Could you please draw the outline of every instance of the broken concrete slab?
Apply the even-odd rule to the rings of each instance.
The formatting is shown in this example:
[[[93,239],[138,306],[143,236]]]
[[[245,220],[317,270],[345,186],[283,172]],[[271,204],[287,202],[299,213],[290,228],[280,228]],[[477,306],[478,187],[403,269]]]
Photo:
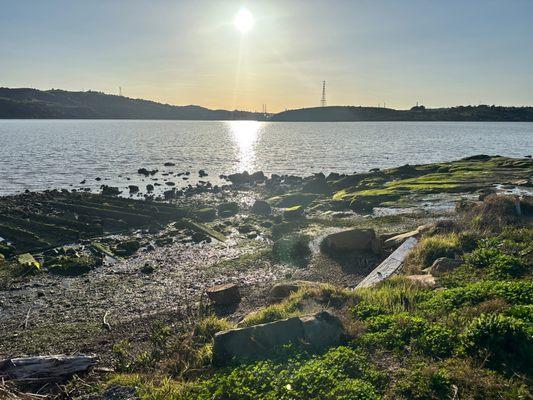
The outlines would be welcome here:
[[[313,349],[319,349],[340,344],[344,331],[341,321],[333,314],[327,311],[323,311],[312,316],[295,317],[258,325],[219,332],[215,334],[213,354],[213,364],[218,365],[228,364],[233,358],[248,359],[266,358],[277,347],[289,344],[299,344],[306,345]]]

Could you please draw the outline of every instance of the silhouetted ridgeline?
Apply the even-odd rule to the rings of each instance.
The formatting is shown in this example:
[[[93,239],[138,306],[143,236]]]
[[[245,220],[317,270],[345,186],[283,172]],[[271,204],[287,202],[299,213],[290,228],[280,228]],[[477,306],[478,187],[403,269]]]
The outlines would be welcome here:
[[[505,107],[481,105],[479,106],[462,106],[449,108],[427,109],[422,106],[414,107],[410,110],[397,110],[385,108],[369,107],[338,106],[309,108],[285,111],[272,116],[271,121],[308,121],[312,122],[331,121],[533,121],[533,107]]]
[[[23,88],[18,89],[0,88],[0,118],[61,119],[152,119],[197,120],[260,120],[265,119],[263,114],[243,111],[213,110],[194,105],[184,106],[176,106],[139,99],[134,99],[92,91],[80,92],[72,92],[61,90],[51,90],[45,91]],[[272,115],[270,119],[274,121],[308,121],[312,122],[327,121],[533,121],[533,107],[505,107],[481,105],[479,106],[462,106],[449,108],[427,109],[422,106],[414,107],[410,110],[397,110],[385,108],[342,106],[307,108],[287,111]]]
[[[44,91],[22,88],[18,89],[0,88],[0,118],[63,119],[165,119],[188,120],[221,120],[244,119],[259,119],[260,114],[242,111],[212,110],[194,105],[184,106],[175,106],[144,100],[106,94],[92,91],[82,92],[74,92],[59,90],[52,90]]]

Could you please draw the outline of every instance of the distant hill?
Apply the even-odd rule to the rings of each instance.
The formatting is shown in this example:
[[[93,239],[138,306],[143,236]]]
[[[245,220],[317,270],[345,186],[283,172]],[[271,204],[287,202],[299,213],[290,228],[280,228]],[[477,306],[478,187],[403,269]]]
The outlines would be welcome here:
[[[45,91],[28,88],[0,88],[0,119],[158,119],[181,120],[265,120],[264,114],[242,111],[214,110],[194,105],[182,106],[169,105],[141,99],[135,99],[93,91],[75,92],[54,89]],[[338,106],[307,108],[286,111],[269,116],[271,121],[307,121],[311,122],[342,121],[533,121],[533,107],[506,107],[481,105],[479,106],[461,106],[449,108],[426,109],[422,106],[414,107],[410,110],[398,110],[386,108],[368,107]]]
[[[316,122],[339,121],[533,121],[533,107],[508,107],[480,105],[478,106],[461,106],[449,108],[426,109],[422,106],[414,107],[410,110],[398,110],[386,108],[368,107],[340,106],[309,108],[290,110],[273,115],[271,121],[303,121]]]
[[[0,88],[0,118],[43,119],[163,119],[186,120],[223,120],[246,119],[260,119],[263,114],[240,111],[212,110],[195,105],[181,106],[176,106],[139,99],[135,99],[92,91],[78,92],[73,92],[61,90],[51,90],[43,91],[35,89],[23,88],[12,89],[8,88]]]

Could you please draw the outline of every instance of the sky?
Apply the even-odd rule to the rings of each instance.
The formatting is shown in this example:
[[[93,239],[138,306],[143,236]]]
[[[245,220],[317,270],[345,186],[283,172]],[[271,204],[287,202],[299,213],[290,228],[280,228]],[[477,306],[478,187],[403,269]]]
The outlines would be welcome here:
[[[0,87],[32,87],[40,89],[93,90],[117,94],[121,85],[123,95],[177,105],[196,104],[211,108],[260,110],[265,103],[269,112],[320,105],[322,81],[326,81],[327,105],[378,105],[402,109],[411,107],[418,101],[429,108],[469,104],[533,105],[533,0],[480,1],[394,0],[390,1],[292,0],[279,1],[125,0],[0,0]],[[244,8],[253,15],[254,26],[245,34],[235,27],[234,18]]]

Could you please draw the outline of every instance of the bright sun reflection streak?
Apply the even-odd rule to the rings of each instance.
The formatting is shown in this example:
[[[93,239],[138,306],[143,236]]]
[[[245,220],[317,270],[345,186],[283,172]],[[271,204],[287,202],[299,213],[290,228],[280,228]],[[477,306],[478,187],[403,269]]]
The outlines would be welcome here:
[[[227,124],[229,125],[231,136],[234,142],[236,153],[236,158],[237,162],[236,167],[236,172],[241,172],[245,171],[252,172],[255,170],[255,145],[259,136],[262,123],[257,121],[228,121]]]

